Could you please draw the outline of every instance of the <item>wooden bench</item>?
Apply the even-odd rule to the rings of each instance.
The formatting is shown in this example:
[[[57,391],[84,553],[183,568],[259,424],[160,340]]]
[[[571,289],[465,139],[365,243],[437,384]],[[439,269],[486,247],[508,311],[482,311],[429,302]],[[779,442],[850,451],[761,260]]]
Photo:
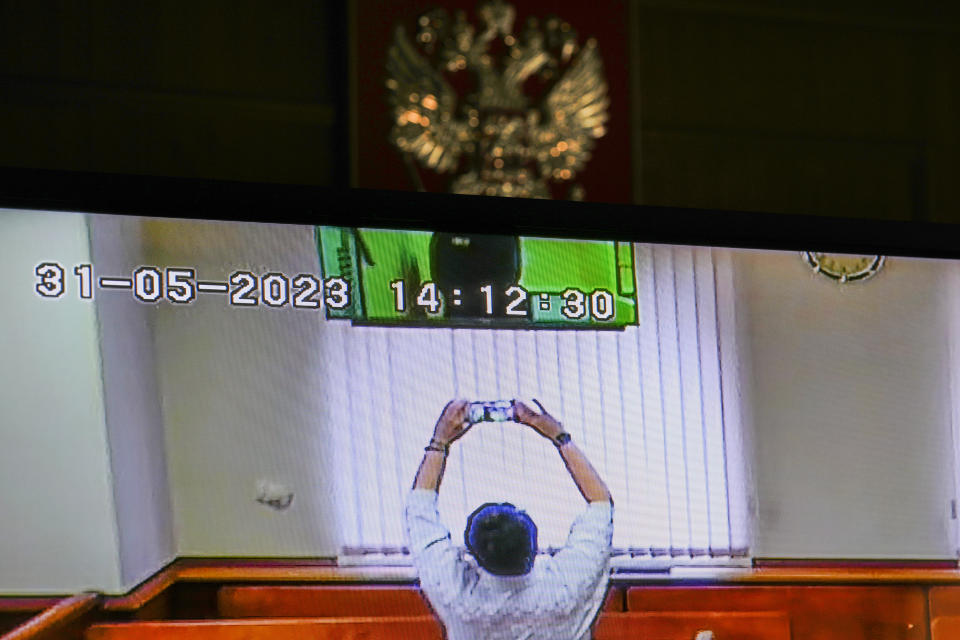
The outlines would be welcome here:
[[[368,617],[309,619],[296,618],[202,621],[138,622],[94,625],[89,627],[84,636],[85,640],[302,640],[306,638],[313,640],[442,640],[442,629],[434,617],[392,616],[388,617]]]
[[[627,612],[669,612],[674,611],[727,612],[784,612],[789,615],[792,640],[925,640],[927,620],[925,597],[921,589],[903,586],[706,586],[697,588],[683,587],[630,587],[627,593]]]
[[[783,612],[679,612],[635,613],[625,612],[621,613],[602,613],[594,626],[594,640],[694,640],[698,638],[709,638],[713,640],[791,640],[789,616]]]

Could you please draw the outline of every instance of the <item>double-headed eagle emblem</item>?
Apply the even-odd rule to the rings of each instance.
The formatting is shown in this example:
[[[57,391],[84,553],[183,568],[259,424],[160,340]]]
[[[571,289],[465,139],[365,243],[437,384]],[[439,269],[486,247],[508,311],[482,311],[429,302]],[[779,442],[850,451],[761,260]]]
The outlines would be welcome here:
[[[409,158],[434,171],[454,175],[450,189],[454,193],[551,198],[550,182],[571,185],[567,197],[581,199],[584,191],[573,182],[588,160],[596,140],[605,134],[609,103],[608,90],[596,42],[591,38],[581,47],[571,26],[557,18],[548,18],[542,26],[532,17],[521,35],[513,35],[515,9],[501,0],[482,4],[477,11],[483,25],[478,31],[460,11],[452,18],[444,10],[433,10],[419,17],[416,37],[412,43],[400,25],[388,53],[386,86],[394,120],[390,141]]]

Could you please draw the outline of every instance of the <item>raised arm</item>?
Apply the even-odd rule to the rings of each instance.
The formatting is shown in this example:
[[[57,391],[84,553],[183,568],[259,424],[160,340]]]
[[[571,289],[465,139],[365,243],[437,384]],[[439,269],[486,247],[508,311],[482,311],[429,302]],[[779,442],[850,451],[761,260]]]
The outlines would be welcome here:
[[[427,447],[422,461],[418,469],[413,485],[413,489],[425,489],[438,491],[442,479],[450,444],[462,436],[471,426],[467,419],[469,401],[458,399],[449,402],[444,408],[442,413],[435,426],[432,439]]]
[[[561,423],[548,413],[538,401],[534,400],[541,412],[535,411],[521,402],[515,402],[515,420],[531,427],[556,446],[573,480],[586,501],[591,503],[604,501],[613,502],[612,497],[606,485],[584,454],[566,434]]]
[[[413,489],[408,496],[405,517],[410,550],[420,581],[421,587],[434,605],[457,599],[462,589],[476,577],[475,569],[463,560],[459,551],[452,543],[450,532],[441,520],[437,507],[438,497],[437,491],[442,478],[449,446],[469,429],[470,425],[467,421],[467,400],[454,400],[447,404],[438,420],[413,484]]]

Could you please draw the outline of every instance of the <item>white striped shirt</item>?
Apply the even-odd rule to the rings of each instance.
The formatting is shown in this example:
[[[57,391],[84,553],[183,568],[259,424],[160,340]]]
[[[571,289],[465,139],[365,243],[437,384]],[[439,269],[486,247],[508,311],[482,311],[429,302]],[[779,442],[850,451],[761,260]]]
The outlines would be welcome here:
[[[573,524],[565,546],[554,555],[538,555],[530,572],[521,576],[498,576],[485,571],[464,549],[453,544],[449,530],[442,524],[437,508],[437,491],[416,488],[409,494],[406,511],[407,531],[422,590],[445,626],[448,640],[584,640],[590,638],[590,628],[603,601],[609,578],[609,563],[612,535],[612,504],[606,501],[590,503]]]

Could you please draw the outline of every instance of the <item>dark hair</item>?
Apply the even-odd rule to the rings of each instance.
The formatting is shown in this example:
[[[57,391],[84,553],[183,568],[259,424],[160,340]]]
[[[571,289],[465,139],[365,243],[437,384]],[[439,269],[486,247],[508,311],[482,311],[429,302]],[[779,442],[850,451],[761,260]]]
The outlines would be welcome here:
[[[486,503],[475,510],[468,518],[464,536],[466,546],[475,557],[479,565],[489,572],[497,575],[512,576],[527,574],[532,568],[537,548],[537,527],[527,514],[508,503]]]

